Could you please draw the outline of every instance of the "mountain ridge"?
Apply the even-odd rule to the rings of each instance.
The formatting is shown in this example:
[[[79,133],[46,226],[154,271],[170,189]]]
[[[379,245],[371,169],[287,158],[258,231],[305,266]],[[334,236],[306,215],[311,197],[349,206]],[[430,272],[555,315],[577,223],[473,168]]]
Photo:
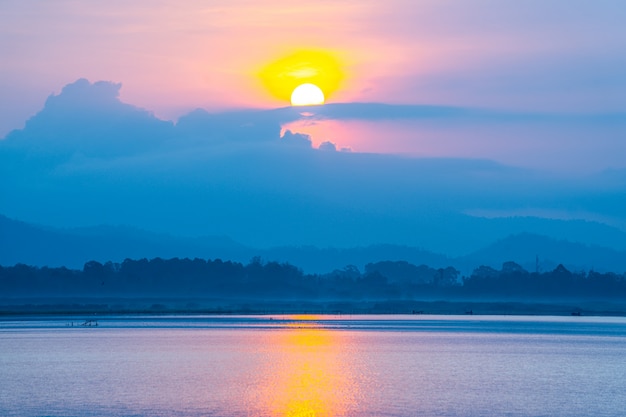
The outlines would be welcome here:
[[[127,258],[210,258],[246,262],[257,255],[265,260],[290,263],[310,273],[325,273],[351,265],[363,269],[366,264],[381,261],[406,261],[416,265],[425,264],[436,268],[455,267],[465,275],[469,275],[477,266],[486,265],[496,268],[508,261],[516,262],[529,271],[534,271],[537,266],[543,270],[551,270],[560,263],[572,270],[591,270],[619,272],[626,271],[626,251],[530,233],[510,234],[464,256],[453,257],[423,248],[392,244],[383,244],[344,248],[321,248],[314,246],[299,245],[264,248],[248,247],[224,236],[180,237],[156,233],[125,226],[100,226],[69,229],[59,229],[22,222],[0,215],[0,265],[6,266],[20,263],[36,266],[65,267],[79,269],[90,260],[120,262]]]

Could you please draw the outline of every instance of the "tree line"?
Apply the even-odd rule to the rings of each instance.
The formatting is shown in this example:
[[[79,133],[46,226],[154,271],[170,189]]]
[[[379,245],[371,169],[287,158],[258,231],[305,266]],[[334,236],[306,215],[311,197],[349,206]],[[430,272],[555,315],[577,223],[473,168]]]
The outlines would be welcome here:
[[[127,259],[120,263],[91,261],[86,263],[82,270],[73,270],[63,267],[37,267],[20,264],[0,268],[0,297],[187,297],[260,298],[268,300],[293,299],[310,300],[323,299],[346,300],[373,299],[415,299],[433,297],[456,299],[485,297],[494,298],[613,298],[626,296],[626,274],[585,271],[571,272],[562,265],[548,272],[530,272],[514,262],[505,262],[499,270],[488,266],[479,266],[468,276],[460,276],[460,272],[452,267],[435,269],[426,265],[414,265],[404,261],[386,261],[366,264],[363,271],[352,265],[324,274],[307,274],[289,263],[265,262],[256,256],[247,264],[231,261],[195,259]]]

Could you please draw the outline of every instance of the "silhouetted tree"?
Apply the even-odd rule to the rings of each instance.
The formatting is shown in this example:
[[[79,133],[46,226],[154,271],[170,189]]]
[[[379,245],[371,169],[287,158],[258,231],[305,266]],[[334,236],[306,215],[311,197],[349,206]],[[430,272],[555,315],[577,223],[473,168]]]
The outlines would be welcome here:
[[[65,268],[32,267],[22,264],[9,267],[0,267],[0,296],[11,297],[33,296],[98,297],[102,296],[139,297],[262,297],[269,300],[284,298],[314,299],[318,297],[340,300],[360,298],[377,299],[412,299],[424,296],[511,297],[537,298],[542,297],[626,297],[626,274],[588,272],[571,272],[561,264],[552,271],[541,273],[530,273],[514,262],[504,262],[500,272],[488,266],[479,266],[459,284],[459,271],[452,267],[434,269],[424,265],[417,266],[404,262],[387,261],[367,264],[363,275],[354,264],[323,275],[308,275],[289,263],[264,262],[257,256],[246,265],[230,261],[183,258],[124,260],[121,264],[92,261],[85,263],[82,270],[76,271]]]

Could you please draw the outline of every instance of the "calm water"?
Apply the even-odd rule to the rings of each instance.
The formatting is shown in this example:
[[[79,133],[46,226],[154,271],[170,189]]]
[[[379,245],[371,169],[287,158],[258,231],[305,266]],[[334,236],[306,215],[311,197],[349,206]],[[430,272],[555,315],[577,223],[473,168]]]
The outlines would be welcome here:
[[[442,316],[367,316],[177,317],[100,317],[97,327],[81,328],[79,318],[49,318],[45,320],[0,320],[0,416],[168,416],[172,415],[213,416],[625,416],[626,404],[626,318],[555,317]]]

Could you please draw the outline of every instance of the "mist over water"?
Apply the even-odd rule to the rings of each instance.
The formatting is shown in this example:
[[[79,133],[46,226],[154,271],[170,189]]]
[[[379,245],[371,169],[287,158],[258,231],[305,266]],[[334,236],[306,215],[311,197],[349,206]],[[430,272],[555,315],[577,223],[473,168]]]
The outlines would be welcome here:
[[[102,317],[97,326],[83,327],[79,318],[56,317],[43,320],[4,320],[0,322],[0,363],[4,372],[0,385],[0,414],[7,416],[37,415],[238,416],[502,416],[578,415],[622,416],[626,388],[625,375],[626,321],[622,318],[583,317],[425,316],[202,316]]]

